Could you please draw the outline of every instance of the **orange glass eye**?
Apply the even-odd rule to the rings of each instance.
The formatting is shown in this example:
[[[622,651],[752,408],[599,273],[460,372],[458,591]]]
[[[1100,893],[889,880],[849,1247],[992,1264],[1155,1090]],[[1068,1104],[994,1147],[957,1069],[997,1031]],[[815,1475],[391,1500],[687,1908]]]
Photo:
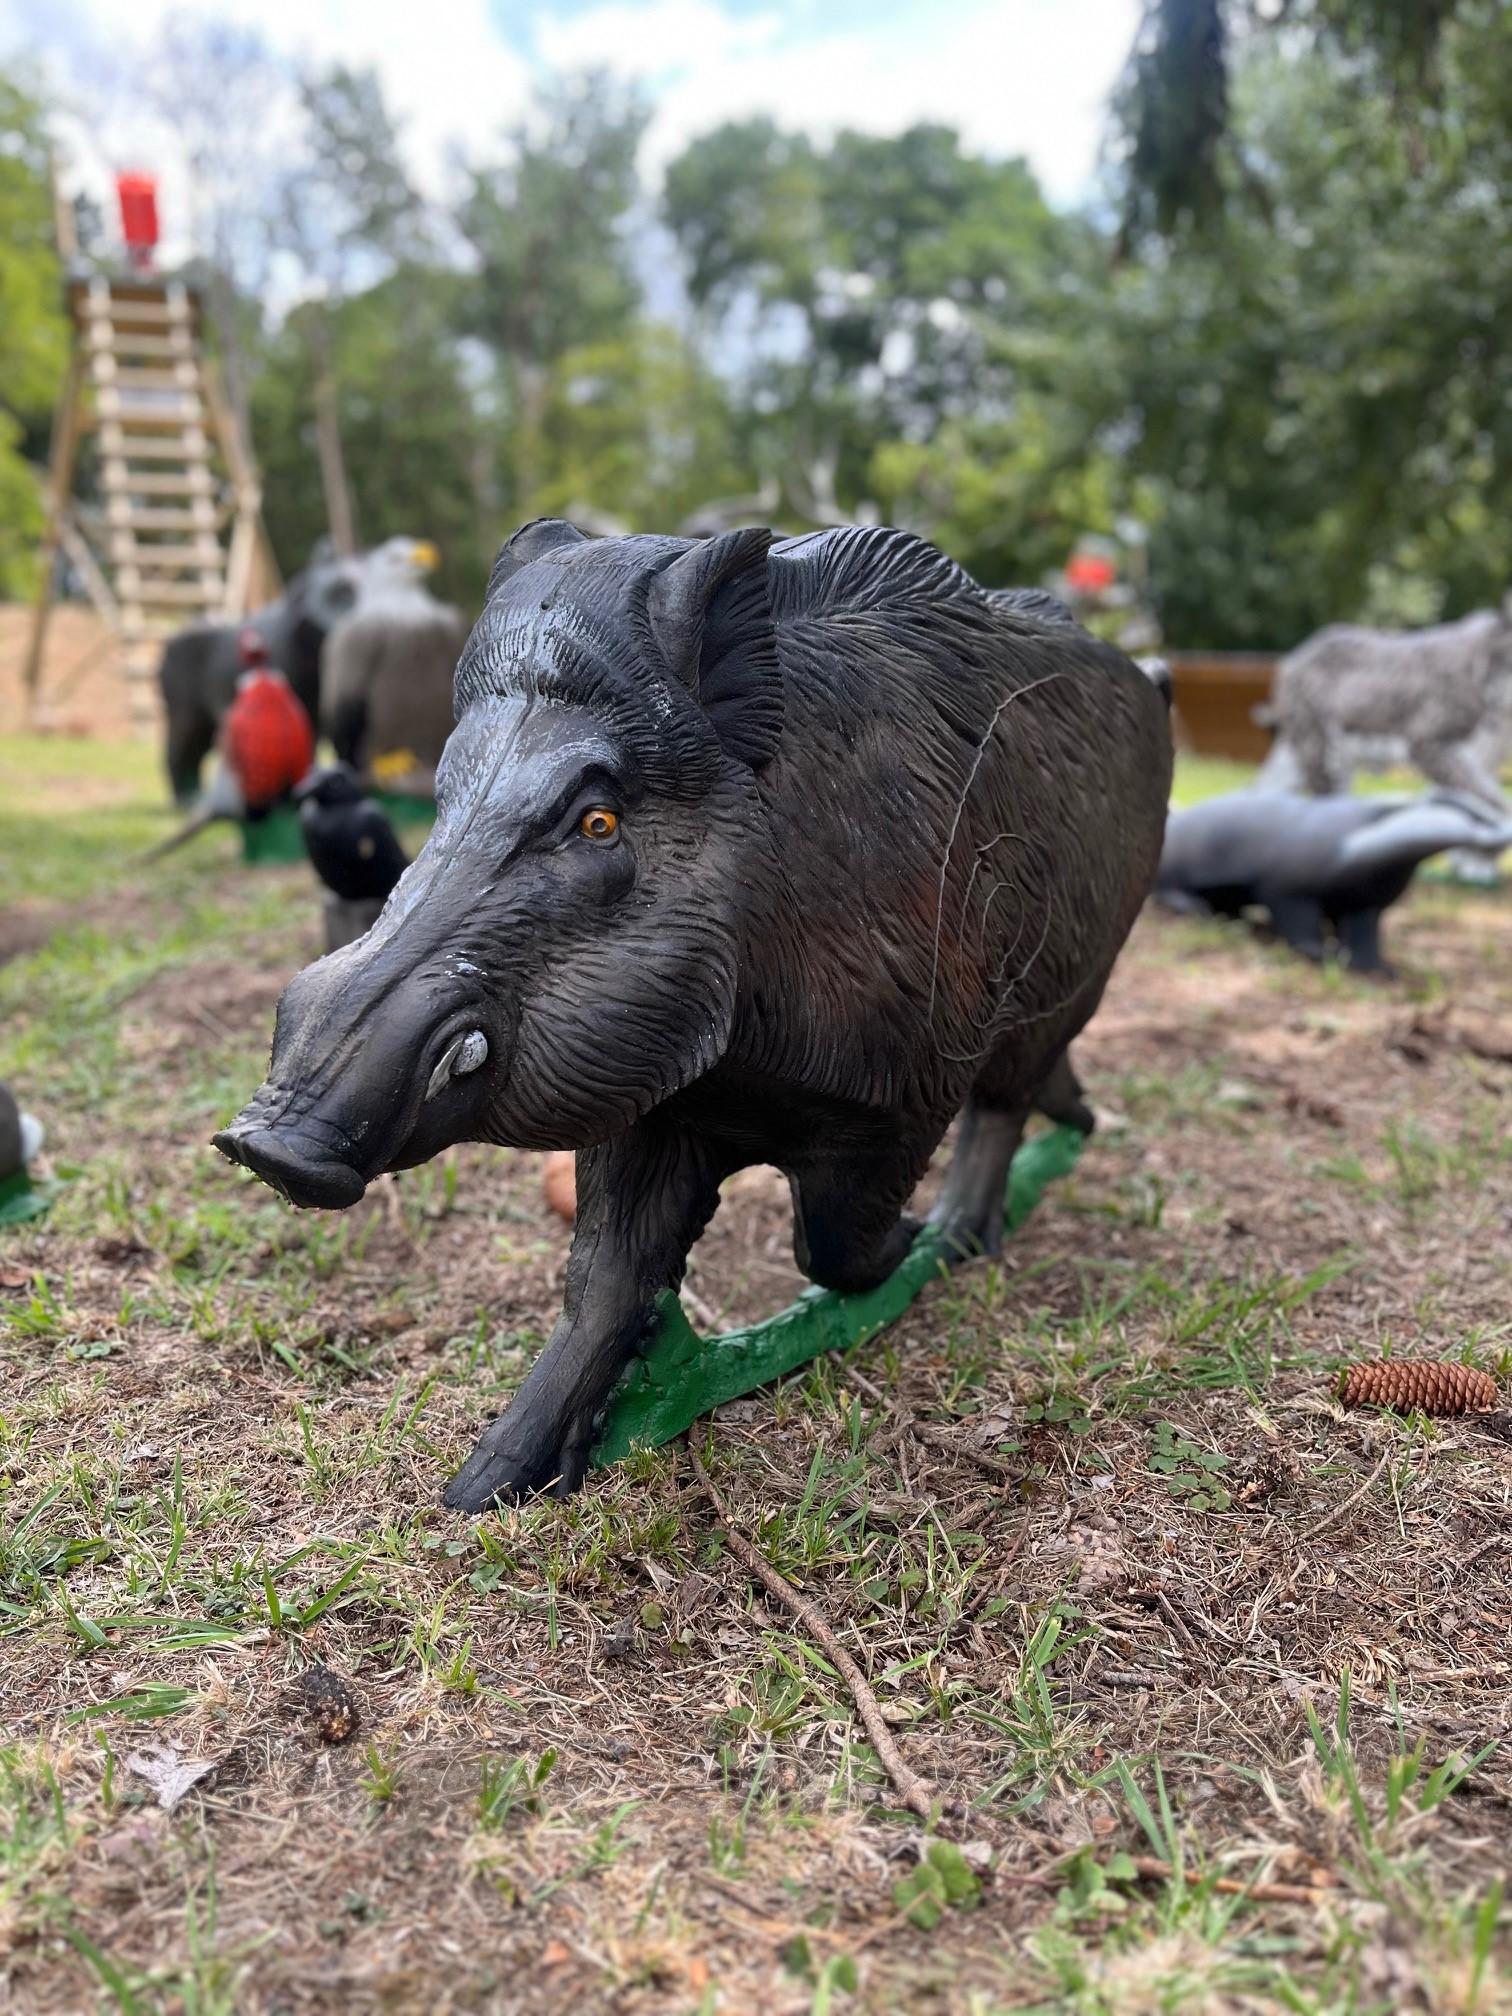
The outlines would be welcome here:
[[[607,808],[597,807],[587,811],[580,821],[579,829],[583,836],[591,840],[604,841],[613,837],[617,830],[619,822],[617,814]]]

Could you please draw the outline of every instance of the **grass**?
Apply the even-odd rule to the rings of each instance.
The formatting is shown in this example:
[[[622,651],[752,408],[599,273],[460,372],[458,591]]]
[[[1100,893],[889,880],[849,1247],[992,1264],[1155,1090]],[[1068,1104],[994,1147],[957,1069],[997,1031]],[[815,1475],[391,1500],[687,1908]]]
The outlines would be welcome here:
[[[463,2009],[781,2010],[1493,2012],[1512,2008],[1502,1904],[1506,1583],[1504,1445],[1477,1425],[1342,1414],[1328,1381],[1353,1356],[1411,1350],[1509,1371],[1505,1069],[1447,1043],[1414,1064],[1392,1046],[1416,996],[1455,1014],[1512,982],[1499,900],[1435,887],[1415,892],[1396,927],[1408,982],[1396,993],[1303,970],[1239,933],[1145,919],[1079,1057],[1106,1124],[1094,1148],[1001,1257],[944,1282],[852,1361],[821,1361],[721,1415],[706,1458],[744,1531],[820,1606],[866,1669],[907,1758],[965,1809],[929,1836],[899,1810],[840,1678],[793,1620],[752,1591],[670,1450],[638,1454],[571,1501],[468,1520],[441,1511],[438,1486],[539,1349],[558,1298],[565,1235],[542,1202],[536,1158],[462,1148],[334,1218],[299,1216],[216,1160],[205,1140],[259,1076],[278,990],[317,944],[316,904],[301,870],[241,871],[232,835],[210,836],[145,878],[130,857],[164,829],[150,760],[85,744],[0,741],[1,839],[26,853],[0,946],[0,1069],[46,1117],[61,1197],[47,1221],[0,1238],[0,1972],[28,2012]],[[794,1284],[783,1186],[740,1179],[695,1257],[696,1292],[740,1322],[786,1301]],[[324,1744],[298,1682],[317,1663],[346,1681],[361,1719],[348,1743]],[[158,1744],[217,1767],[167,1813],[133,1764]],[[1183,793],[1229,780],[1184,764]]]

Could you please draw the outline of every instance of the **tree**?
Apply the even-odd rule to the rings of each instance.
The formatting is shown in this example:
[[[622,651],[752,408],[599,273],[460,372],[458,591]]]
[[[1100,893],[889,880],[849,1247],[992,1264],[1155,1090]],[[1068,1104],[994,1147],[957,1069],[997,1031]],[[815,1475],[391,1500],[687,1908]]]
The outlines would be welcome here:
[[[552,368],[543,411],[544,432],[551,445],[550,468],[537,491],[521,503],[521,515],[571,515],[584,504],[633,530],[670,531],[707,501],[751,490],[751,470],[741,454],[725,389],[683,334],[663,326],[637,323],[622,335],[564,352]]]
[[[1391,98],[1409,116],[1430,115],[1442,105],[1441,49],[1452,20],[1484,20],[1490,10],[1506,19],[1500,0],[1268,0],[1148,0],[1117,100],[1115,138],[1123,158],[1125,191],[1124,247],[1146,229],[1167,236],[1186,225],[1210,225],[1221,211],[1231,182],[1247,179],[1234,157],[1231,88],[1234,72],[1255,44],[1284,31],[1294,47],[1303,39],[1315,55],[1348,58],[1361,93]]]
[[[398,136],[375,72],[335,65],[324,71],[303,73],[297,84],[308,150],[285,177],[282,207],[294,248],[318,291],[296,323],[306,345],[316,420],[316,443],[330,533],[339,552],[355,551],[358,528],[341,427],[341,402],[336,374],[334,319],[348,292],[426,249],[422,206],[400,162]]]
[[[843,132],[826,148],[757,119],[723,127],[693,143],[669,170],[663,211],[685,257],[690,294],[709,324],[745,337],[749,401],[767,416],[768,465],[807,472],[817,463],[843,505],[854,509],[866,493],[878,438],[924,444],[953,416],[1002,417],[1015,397],[1011,362],[993,336],[1087,233],[1079,224],[1054,216],[1024,163],[975,157],[949,128],[922,124],[890,138]]]
[[[309,478],[317,447],[316,370],[327,371],[348,478],[362,507],[364,535],[373,543],[400,532],[430,538],[442,551],[439,590],[475,610],[501,530],[501,513],[489,498],[488,436],[479,426],[477,395],[455,332],[462,278],[444,269],[403,265],[372,286],[334,304],[311,301],[296,307],[264,347],[254,401],[254,422],[265,479],[267,523],[280,564],[288,572],[302,566],[327,525],[322,491]],[[321,338],[313,341],[306,323],[315,314],[323,319]]]
[[[487,345],[496,362],[509,429],[505,475],[512,502],[535,495],[549,476],[543,422],[553,366],[569,351],[623,336],[640,300],[627,228],[640,195],[636,158],[647,115],[637,95],[596,72],[557,83],[543,93],[538,122],[507,134],[505,158],[493,164],[473,164],[457,221],[476,258],[479,270],[469,284],[466,329]]]
[[[206,275],[210,316],[224,363],[227,395],[245,441],[250,424],[249,316],[244,305],[262,298],[271,248],[266,219],[278,201],[279,156],[272,136],[287,128],[281,113],[289,89],[286,75],[258,30],[193,14],[172,13],[155,36],[150,54],[131,65],[127,95],[152,107],[177,136],[188,166],[192,238]]]
[[[48,145],[42,105],[20,81],[0,75],[0,596],[20,596],[34,585],[35,554],[43,519],[40,489],[27,452],[43,453],[49,417],[60,392],[67,353],[67,328],[61,305],[61,275],[52,243],[52,213],[48,169]]]
[[[1235,74],[1230,141],[1256,179],[1264,203],[1234,205],[1218,231],[1124,267],[1108,290],[1100,329],[1066,361],[1066,392],[1094,417],[1109,403],[1085,378],[1089,367],[1120,390],[1115,427],[1129,466],[1147,478],[1158,500],[1149,557],[1173,642],[1286,647],[1323,622],[1349,618],[1420,623],[1500,599],[1510,574],[1503,529],[1512,511],[1512,360],[1497,333],[1512,323],[1512,262],[1500,195],[1512,182],[1512,84],[1500,20],[1470,9],[1444,35],[1439,52],[1445,144],[1420,157],[1390,96],[1360,91],[1355,57],[1336,51],[1289,58],[1270,46],[1254,47]]]
[[[820,159],[813,143],[806,135],[784,132],[769,117],[727,123],[694,141],[667,169],[662,211],[683,256],[689,293],[696,306],[723,316],[749,291],[764,305],[790,304],[806,315],[812,307],[825,258]]]

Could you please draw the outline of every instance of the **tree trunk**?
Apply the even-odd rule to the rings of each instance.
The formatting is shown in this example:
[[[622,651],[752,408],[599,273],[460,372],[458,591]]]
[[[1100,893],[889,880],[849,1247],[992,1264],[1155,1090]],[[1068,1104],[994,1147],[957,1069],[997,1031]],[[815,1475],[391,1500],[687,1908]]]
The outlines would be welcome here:
[[[513,455],[517,514],[524,518],[537,510],[536,495],[543,474],[544,424],[549,382],[547,369],[535,362],[521,360],[516,369],[517,413]]]
[[[337,382],[334,367],[329,316],[323,308],[314,313],[311,323],[317,448],[327,519],[333,543],[339,556],[351,556],[357,551],[355,512],[347,476],[340,430]]]
[[[250,465],[254,462],[252,436],[248,368],[240,331],[236,291],[226,264],[218,255],[210,262],[208,290],[212,320],[220,343],[225,389],[244,456]]]

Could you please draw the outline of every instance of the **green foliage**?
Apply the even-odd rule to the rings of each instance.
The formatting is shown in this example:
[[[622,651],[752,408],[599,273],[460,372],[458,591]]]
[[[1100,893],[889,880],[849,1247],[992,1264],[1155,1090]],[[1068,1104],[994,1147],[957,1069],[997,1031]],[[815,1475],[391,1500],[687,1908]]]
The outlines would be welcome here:
[[[709,498],[739,493],[749,476],[732,446],[732,418],[726,390],[689,341],[672,328],[634,323],[623,335],[568,350],[553,363],[545,395],[542,432],[551,445],[551,465],[531,495],[521,499],[521,515],[567,515],[586,503],[637,530],[669,530]]]
[[[1251,55],[1234,84],[1233,138],[1258,201],[1229,206],[1221,229],[1111,275],[1099,327],[1068,361],[1062,394],[1088,414],[1106,413],[1155,498],[1148,563],[1168,641],[1178,645],[1285,648],[1325,622],[1352,618],[1406,624],[1449,617],[1498,600],[1509,578],[1500,527],[1512,502],[1512,414],[1506,365],[1493,334],[1512,314],[1512,268],[1499,215],[1512,170],[1512,96],[1497,23],[1469,9],[1442,44],[1445,142],[1423,159],[1388,96],[1364,90],[1344,59],[1298,61],[1269,50]]]
[[[933,1932],[949,1909],[970,1910],[980,1904],[981,1881],[956,1845],[937,1838],[928,1842],[916,1871],[894,1883],[892,1892],[894,1905],[920,1930]]]
[[[552,366],[572,349],[617,338],[634,315],[638,294],[624,225],[640,193],[635,161],[647,114],[637,95],[596,72],[548,88],[538,108],[538,122],[509,132],[502,161],[471,167],[469,188],[455,219],[478,264],[467,286],[463,327],[491,351],[510,427],[501,470],[515,519],[526,514],[521,506],[550,476],[544,412]]]
[[[538,108],[545,130],[520,126],[507,135],[504,160],[474,168],[457,220],[477,255],[480,269],[469,287],[468,320],[475,333],[511,360],[542,366],[572,348],[618,332],[636,304],[636,290],[621,224],[639,195],[635,158],[647,116],[638,99],[597,73],[555,85]]]
[[[433,539],[443,555],[437,591],[476,609],[493,552],[505,528],[480,493],[478,417],[455,327],[459,285],[456,274],[434,268],[405,266],[329,311],[317,303],[297,309],[263,349],[253,403],[253,427],[267,494],[266,519],[281,566],[289,573],[305,563],[311,548],[327,529],[320,486],[315,478],[314,355],[305,318],[327,312],[343,448],[364,542],[374,543],[399,532]]]
[[[28,466],[24,450],[38,451],[45,442],[47,418],[60,386],[66,353],[66,330],[61,306],[59,267],[51,242],[52,219],[47,173],[47,142],[41,105],[20,81],[0,75],[0,598],[25,595],[34,581],[34,548],[42,526],[41,498],[36,476]]]
[[[479,1804],[479,1825],[488,1830],[501,1830],[515,1814],[536,1815],[542,1810],[542,1789],[556,1763],[557,1753],[549,1747],[533,1766],[524,1755],[507,1761],[486,1758],[483,1763]]]
[[[893,137],[841,132],[827,148],[761,119],[726,125],[694,142],[669,169],[662,211],[683,255],[693,302],[727,336],[733,311],[757,307],[755,328],[745,333],[754,354],[744,389],[761,421],[757,446],[761,467],[784,478],[799,516],[804,516],[811,463],[832,471],[840,499],[855,502],[875,475],[896,495],[927,479],[906,451],[931,441],[943,423],[998,419],[1010,409],[1014,377],[995,332],[1051,283],[1052,272],[1088,237],[1085,227],[1052,212],[1022,160],[993,161],[968,153],[950,128],[921,124]],[[907,445],[890,461],[872,459],[892,440]]]
[[[1485,0],[1286,0],[1284,5],[1260,9],[1249,0],[1148,0],[1115,107],[1126,159],[1124,243],[1148,228],[1165,235],[1213,224],[1235,182],[1244,180],[1243,150],[1233,129],[1231,88],[1235,69],[1255,42],[1283,21],[1296,55],[1347,56],[1356,88],[1391,97],[1423,133],[1419,116],[1442,107],[1440,48],[1454,17],[1485,17]]]
[[[288,77],[255,33],[176,30],[160,90],[180,96],[228,378],[249,389],[270,534],[285,570],[300,567],[349,488],[361,542],[410,531],[442,547],[442,591],[473,611],[500,537],[535,513],[579,514],[592,526],[671,531],[715,499],[791,528],[867,514],[921,531],[990,585],[1050,580],[1083,533],[1110,535],[1143,554],[1150,597],[1171,647],[1285,649],[1328,621],[1426,624],[1496,602],[1509,584],[1503,529],[1512,513],[1512,261],[1501,216],[1512,179],[1512,101],[1503,6],[1489,0],[1294,0],[1285,33],[1244,0],[1151,0],[1116,110],[1113,166],[1124,219],[1052,210],[1023,161],[979,156],[943,125],[816,139],[764,117],[724,124],[694,140],[668,169],[659,207],[687,289],[687,313],[653,321],[640,277],[658,243],[638,158],[647,109],[635,90],[597,72],[548,83],[533,119],[467,164],[461,198],[446,211],[419,198],[376,78],[342,66]],[[0,86],[0,595],[24,590],[39,522],[36,475],[63,356],[39,108],[15,83]],[[282,170],[249,156],[243,187],[215,122],[228,64],[291,115]],[[273,252],[296,260],[308,285],[276,327],[256,307]]]
[[[1208,223],[1220,205],[1219,152],[1229,118],[1229,19],[1225,0],[1148,0],[1117,106],[1127,145],[1125,239],[1144,224],[1169,234],[1183,222]]]
[[[1149,1464],[1150,1470],[1162,1476],[1167,1489],[1194,1511],[1221,1511],[1230,1508],[1231,1496],[1219,1480],[1219,1473],[1228,1467],[1229,1459],[1220,1452],[1203,1448],[1184,1437],[1179,1429],[1168,1420],[1157,1423]]]
[[[289,180],[286,207],[302,226],[307,242],[316,248],[315,262],[338,267],[365,251],[398,258],[411,254],[421,233],[419,200],[400,162],[397,133],[375,72],[336,64],[327,71],[309,73],[299,79],[298,96],[306,119],[307,149]]]
[[[690,295],[696,304],[721,312],[730,309],[743,289],[754,286],[763,302],[811,303],[816,286],[816,255],[823,233],[819,171],[814,146],[806,136],[784,132],[768,117],[724,124],[693,142],[668,169],[663,199],[664,216],[683,253]]]

